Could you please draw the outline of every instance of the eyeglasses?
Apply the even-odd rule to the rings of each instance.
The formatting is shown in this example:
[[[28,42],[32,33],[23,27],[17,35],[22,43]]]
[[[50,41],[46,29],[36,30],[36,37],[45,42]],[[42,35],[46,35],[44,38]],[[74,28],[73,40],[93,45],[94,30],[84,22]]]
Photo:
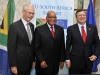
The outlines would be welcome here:
[[[29,14],[30,14],[34,15],[35,13],[24,11],[27,12]]]
[[[35,13],[28,12],[26,13],[34,15]]]
[[[58,17],[48,16],[48,18],[55,18],[56,19]]]

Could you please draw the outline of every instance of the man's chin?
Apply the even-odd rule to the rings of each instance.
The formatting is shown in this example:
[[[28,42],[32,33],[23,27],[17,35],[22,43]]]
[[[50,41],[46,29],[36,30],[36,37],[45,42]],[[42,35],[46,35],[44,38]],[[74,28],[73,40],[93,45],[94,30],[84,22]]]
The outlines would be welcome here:
[[[54,25],[56,23],[50,23],[50,25]]]

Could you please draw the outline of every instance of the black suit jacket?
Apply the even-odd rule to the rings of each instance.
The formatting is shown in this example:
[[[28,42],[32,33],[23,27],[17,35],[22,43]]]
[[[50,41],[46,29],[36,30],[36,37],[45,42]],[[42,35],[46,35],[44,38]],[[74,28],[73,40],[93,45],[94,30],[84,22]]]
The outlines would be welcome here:
[[[33,41],[34,35],[34,26],[31,22],[30,25],[30,26],[32,34],[32,42],[30,45],[27,33],[25,28],[22,22],[22,20],[20,20],[10,25],[9,31],[8,34],[8,42],[7,46],[8,50],[8,56],[10,67],[17,66],[18,70],[20,71],[24,71],[28,69],[30,64],[30,60],[32,63],[34,60],[34,54],[33,50],[34,46],[33,42],[35,41]]]
[[[92,54],[93,55],[98,56],[100,51],[99,45],[100,47],[99,43],[99,39],[97,30],[96,26],[90,25],[91,24],[86,24],[86,29],[87,27],[86,31],[87,29],[87,34],[86,43],[84,43],[79,30],[78,25],[79,24],[74,24],[76,25],[71,25],[73,26],[68,27],[67,31],[67,35],[66,48],[66,60],[70,60],[71,62],[71,67],[74,68],[83,68],[85,65],[86,63],[89,69],[90,68],[91,70],[92,66],[92,63],[89,58]],[[94,53],[93,50],[93,44],[94,46]]]
[[[47,24],[44,24],[44,25],[37,27],[35,31],[35,51],[37,59],[36,64],[36,71],[40,73],[43,73],[50,74],[53,70],[54,69],[56,73],[59,71],[59,62],[64,62],[64,57],[65,53],[64,55],[65,50],[64,37],[64,33],[63,28],[57,25],[54,25],[55,31],[55,37],[53,38],[50,30]],[[40,67],[40,63],[43,61],[47,61],[46,62],[48,66],[47,68],[43,69]]]

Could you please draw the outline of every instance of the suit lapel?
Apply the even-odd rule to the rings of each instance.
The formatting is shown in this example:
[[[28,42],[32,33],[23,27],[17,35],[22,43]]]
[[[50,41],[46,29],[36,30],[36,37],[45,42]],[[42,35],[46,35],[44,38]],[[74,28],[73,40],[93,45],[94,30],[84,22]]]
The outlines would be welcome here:
[[[90,34],[91,32],[91,28],[86,24],[87,33],[86,44],[89,39]]]
[[[75,28],[75,31],[77,35],[83,43],[84,43],[84,42],[81,35],[78,25],[77,23],[74,28]]]
[[[54,25],[55,31],[55,39],[57,37],[58,31],[57,27],[58,26]]]
[[[50,36],[53,40],[54,39],[49,28],[47,24],[45,24],[45,31],[49,37]]]
[[[19,25],[21,29],[24,34],[27,41],[29,42],[27,33],[25,28],[24,25],[20,19],[20,24]]]

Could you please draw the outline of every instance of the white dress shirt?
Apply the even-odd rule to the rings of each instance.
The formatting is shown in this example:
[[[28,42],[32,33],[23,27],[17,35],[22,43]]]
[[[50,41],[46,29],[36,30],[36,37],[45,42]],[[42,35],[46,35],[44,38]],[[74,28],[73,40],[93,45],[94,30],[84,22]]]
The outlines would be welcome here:
[[[51,25],[47,23],[48,26],[51,32],[52,29],[51,28]],[[55,32],[54,24],[53,26],[52,24],[53,30]]]
[[[83,29],[80,27],[84,26],[84,29],[87,36],[86,24],[86,23],[83,25],[82,25],[78,23],[79,30],[81,35],[82,35],[81,29]]]
[[[26,30],[27,33],[27,23],[28,23],[30,22],[26,22],[23,18],[21,19],[23,23]],[[30,27],[31,39],[32,41],[32,34],[31,29]]]

